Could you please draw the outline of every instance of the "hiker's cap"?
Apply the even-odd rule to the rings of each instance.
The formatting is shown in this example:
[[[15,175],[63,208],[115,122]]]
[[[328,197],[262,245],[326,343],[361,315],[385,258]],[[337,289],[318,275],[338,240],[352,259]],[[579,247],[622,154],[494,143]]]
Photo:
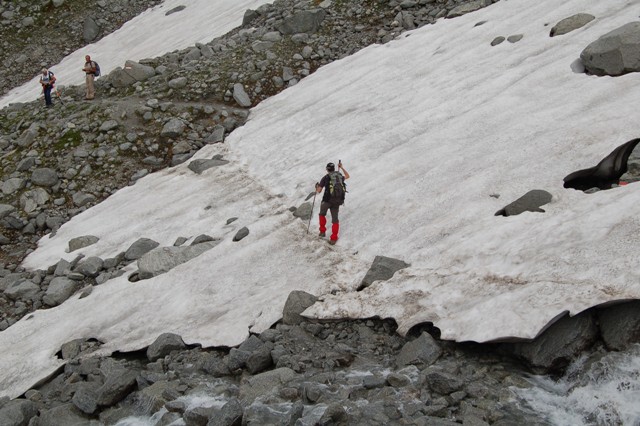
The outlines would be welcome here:
[[[331,162],[327,164],[326,169],[329,171],[335,171],[335,164]]]

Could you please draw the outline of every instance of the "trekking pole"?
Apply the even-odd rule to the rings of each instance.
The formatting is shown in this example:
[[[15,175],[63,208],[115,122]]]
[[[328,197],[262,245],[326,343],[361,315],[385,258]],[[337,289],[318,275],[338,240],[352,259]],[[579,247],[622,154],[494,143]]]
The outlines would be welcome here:
[[[308,221],[307,235],[309,232],[311,220],[313,216],[313,211],[315,203],[316,195],[317,195],[317,191],[314,187],[314,195],[313,199],[312,208],[310,215],[309,222]]]
[[[55,88],[55,92],[58,99],[61,103],[63,105],[65,105],[64,101],[63,101],[60,93],[57,88]]]

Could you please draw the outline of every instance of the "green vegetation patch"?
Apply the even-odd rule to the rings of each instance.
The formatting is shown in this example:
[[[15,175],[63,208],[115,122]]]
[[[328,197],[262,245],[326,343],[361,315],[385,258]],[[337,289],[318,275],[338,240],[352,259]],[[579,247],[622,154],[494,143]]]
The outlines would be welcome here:
[[[63,135],[59,139],[56,143],[53,144],[53,148],[58,149],[56,150],[61,150],[68,147],[75,147],[79,145],[82,141],[82,136],[81,131],[74,129],[68,131]]]

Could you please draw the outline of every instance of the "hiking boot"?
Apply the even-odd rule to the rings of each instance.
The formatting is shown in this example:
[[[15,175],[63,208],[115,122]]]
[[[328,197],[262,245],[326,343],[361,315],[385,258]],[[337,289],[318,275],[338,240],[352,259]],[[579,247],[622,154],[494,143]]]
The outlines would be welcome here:
[[[324,238],[326,235],[326,233],[324,232],[320,232],[319,235],[320,238]]]
[[[337,240],[329,240],[329,244],[331,245],[335,245],[337,242]]]

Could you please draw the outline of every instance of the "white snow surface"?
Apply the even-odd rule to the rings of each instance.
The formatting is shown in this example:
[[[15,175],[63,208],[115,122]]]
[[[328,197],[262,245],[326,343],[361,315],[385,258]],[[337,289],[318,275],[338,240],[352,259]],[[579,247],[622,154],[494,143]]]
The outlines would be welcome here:
[[[568,0],[506,0],[468,15],[409,32],[391,43],[368,48],[327,66],[252,110],[249,121],[220,145],[206,146],[193,158],[209,158],[220,153],[231,163],[196,176],[184,164],[148,176],[64,224],[53,238],[44,237],[23,266],[43,269],[63,258],[71,260],[79,253],[107,258],[127,249],[138,238],[147,237],[169,246],[180,236],[193,237],[204,233],[224,239],[220,245],[163,275],[131,284],[127,279],[136,264],[123,276],[96,287],[88,298],[73,297],[58,307],[33,313],[0,334],[0,395],[18,396],[64,363],[54,355],[65,341],[92,337],[104,342],[101,353],[145,348],[162,332],[179,333],[187,343],[233,346],[278,321],[290,290],[303,290],[324,298],[304,313],[313,318],[393,317],[398,321],[401,334],[417,323],[430,321],[440,328],[444,339],[487,341],[510,337],[531,338],[562,312],[575,313],[607,301],[640,297],[640,258],[634,254],[640,242],[640,185],[634,184],[590,195],[562,187],[562,178],[576,170],[593,166],[621,144],[637,136],[637,113],[640,109],[640,73],[613,78],[573,73],[571,64],[591,41],[619,26],[638,19],[640,5],[626,1]],[[341,159],[349,173],[347,202],[340,211],[341,235],[336,247],[317,239],[316,216],[307,235],[307,223],[293,217],[288,207],[300,205],[324,172],[325,163]],[[402,259],[412,265],[385,282],[378,282],[360,292],[355,291],[376,254]],[[543,189],[554,195],[545,212],[503,217],[493,214],[531,189]],[[549,30],[557,21],[579,12],[594,14],[596,21],[568,34],[550,39]],[[69,239],[88,234],[100,237],[99,243],[73,253],[65,253]],[[494,37],[524,34],[522,41],[489,46]],[[243,225],[250,229],[249,236],[237,243],[231,239]]]
[[[136,60],[155,57],[177,49],[183,49],[199,43],[206,43],[228,32],[242,23],[244,12],[248,9],[255,9],[264,3],[271,3],[271,0],[165,0],[162,4],[149,9],[126,23],[115,32],[70,54],[59,64],[50,64],[49,69],[55,73],[59,87],[83,84],[86,76],[82,70],[85,62],[85,55],[90,55],[100,66],[102,75],[106,75],[115,68],[124,66],[126,60]],[[29,82],[11,91],[0,99],[0,108],[16,102],[28,102],[36,99],[41,92],[39,69],[34,69],[35,77]],[[184,10],[165,16],[167,12],[180,5],[186,6]]]

